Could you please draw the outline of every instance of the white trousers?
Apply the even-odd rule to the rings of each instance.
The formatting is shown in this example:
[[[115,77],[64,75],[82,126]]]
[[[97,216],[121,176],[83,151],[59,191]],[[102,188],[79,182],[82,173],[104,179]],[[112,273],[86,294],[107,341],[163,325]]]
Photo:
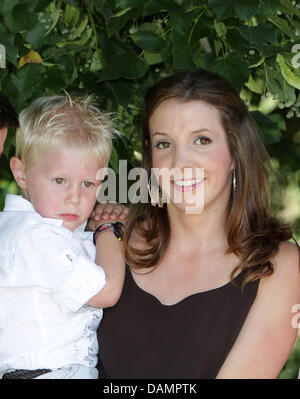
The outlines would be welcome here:
[[[84,366],[77,364],[71,364],[65,366],[58,369],[54,369],[50,372],[41,375],[33,379],[98,379],[98,371],[96,368],[92,368]],[[14,371],[14,370],[5,365],[0,365],[0,379],[2,379],[3,374],[10,371]]]

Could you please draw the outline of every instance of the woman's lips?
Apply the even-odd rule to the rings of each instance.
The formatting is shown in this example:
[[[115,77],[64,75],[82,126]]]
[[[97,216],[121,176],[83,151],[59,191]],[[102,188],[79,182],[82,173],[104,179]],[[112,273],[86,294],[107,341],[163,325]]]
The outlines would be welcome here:
[[[65,221],[74,221],[78,219],[79,217],[78,215],[72,214],[60,214],[59,216]]]
[[[179,191],[192,191],[194,190],[202,184],[206,179],[205,178],[201,178],[199,179],[194,179],[176,180],[172,180],[171,182],[174,186],[175,189]]]

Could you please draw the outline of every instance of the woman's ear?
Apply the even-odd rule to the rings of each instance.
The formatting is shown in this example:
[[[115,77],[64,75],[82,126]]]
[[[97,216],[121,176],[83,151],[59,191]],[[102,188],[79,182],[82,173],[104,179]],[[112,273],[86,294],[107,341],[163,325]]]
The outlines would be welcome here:
[[[15,157],[12,157],[10,160],[10,167],[13,174],[15,180],[20,188],[26,190],[27,187],[26,184],[25,170],[24,166],[22,162],[19,158]]]

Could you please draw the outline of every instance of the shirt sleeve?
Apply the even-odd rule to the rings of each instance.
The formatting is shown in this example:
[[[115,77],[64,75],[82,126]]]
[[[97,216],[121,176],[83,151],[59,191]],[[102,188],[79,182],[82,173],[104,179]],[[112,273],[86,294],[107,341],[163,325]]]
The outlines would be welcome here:
[[[34,226],[22,234],[18,241],[16,256],[15,285],[28,286],[35,286],[47,289],[55,301],[59,304],[63,311],[76,311],[85,304],[88,300],[101,291],[105,284],[105,273],[101,266],[96,265],[94,261],[87,256],[82,254],[82,249],[78,248],[72,244],[70,239],[72,232],[69,237],[61,232],[60,228],[46,224]]]

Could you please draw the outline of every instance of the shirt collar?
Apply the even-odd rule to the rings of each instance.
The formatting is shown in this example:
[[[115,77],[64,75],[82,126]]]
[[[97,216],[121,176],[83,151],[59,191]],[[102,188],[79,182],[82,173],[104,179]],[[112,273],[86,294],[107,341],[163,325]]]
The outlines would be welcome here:
[[[27,200],[21,196],[12,194],[7,194],[5,200],[5,205],[3,211],[9,211],[28,212],[37,213],[34,208],[32,204]],[[63,222],[61,219],[47,218],[43,218],[45,217],[42,218],[51,224],[59,226],[63,227],[62,226]],[[78,233],[84,232],[85,228],[87,224],[87,220],[85,222],[76,228],[73,232],[80,232]]]

